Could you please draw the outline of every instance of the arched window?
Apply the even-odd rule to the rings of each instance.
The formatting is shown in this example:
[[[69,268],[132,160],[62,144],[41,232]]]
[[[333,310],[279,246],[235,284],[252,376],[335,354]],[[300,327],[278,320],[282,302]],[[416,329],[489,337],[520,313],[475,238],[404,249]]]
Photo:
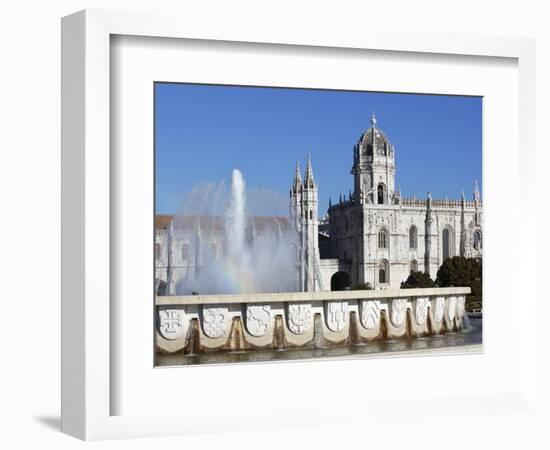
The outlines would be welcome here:
[[[378,185],[377,192],[378,204],[384,204],[385,202],[385,187],[383,183],[381,183]]]
[[[383,228],[379,231],[378,236],[378,248],[382,249],[386,249],[388,246],[388,238],[386,229]]]
[[[410,272],[418,272],[418,263],[417,261],[413,259],[410,263]]]
[[[474,249],[479,251],[482,247],[482,236],[480,231],[478,230],[477,229],[474,233]]]
[[[155,243],[154,251],[155,253],[155,260],[159,260],[161,256],[161,247],[159,243]]]
[[[451,239],[450,232],[448,228],[445,228],[442,233],[442,250],[443,262],[451,256]]]
[[[379,262],[378,269],[378,283],[381,284],[388,284],[389,282],[389,265],[387,261],[388,260],[383,260]]]
[[[414,225],[412,225],[409,231],[409,248],[412,249],[417,249],[418,240],[418,236],[417,227]]]
[[[383,268],[379,269],[379,283],[383,284],[386,283],[386,275],[385,270],[386,269]]]

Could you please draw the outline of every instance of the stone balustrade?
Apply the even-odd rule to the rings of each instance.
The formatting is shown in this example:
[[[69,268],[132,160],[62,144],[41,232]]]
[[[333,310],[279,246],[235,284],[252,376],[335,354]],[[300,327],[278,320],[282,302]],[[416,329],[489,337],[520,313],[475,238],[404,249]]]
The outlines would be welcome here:
[[[462,206],[462,200],[448,199],[432,199],[432,207],[449,207],[456,208]],[[414,206],[427,207],[427,199],[423,198],[401,198],[400,203],[404,206]],[[476,202],[471,200],[465,200],[464,204],[466,208],[476,208]],[[482,206],[482,202],[479,202],[478,206],[481,208]]]
[[[403,338],[412,338],[460,330],[465,312],[465,299],[471,288],[454,287],[444,288],[282,293],[225,295],[156,296],[156,338],[157,352],[195,354],[224,351],[253,351],[259,349],[324,348],[342,345],[355,345],[376,340]]]

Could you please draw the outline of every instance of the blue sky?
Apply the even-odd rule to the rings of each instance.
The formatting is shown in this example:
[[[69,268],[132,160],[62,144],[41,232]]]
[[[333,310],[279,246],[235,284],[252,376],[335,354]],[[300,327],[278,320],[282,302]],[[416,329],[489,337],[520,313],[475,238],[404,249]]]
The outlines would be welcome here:
[[[378,127],[386,133],[396,150],[396,186],[400,188],[404,197],[424,197],[429,190],[434,198],[459,198],[462,190],[471,198],[474,180],[478,179],[481,191],[482,167],[482,99],[478,97],[446,96],[342,91],[200,85],[168,83],[155,83],[156,213],[176,213],[184,196],[197,182],[229,180],[233,169],[240,168],[248,186],[263,187],[276,190],[287,196],[294,174],[296,160],[300,161],[303,173],[308,152],[311,156],[314,174],[319,188],[320,216],[325,214],[330,196],[333,201],[353,188],[353,178],[350,174],[353,158],[352,149],[363,131],[369,128],[372,110],[376,113]]]

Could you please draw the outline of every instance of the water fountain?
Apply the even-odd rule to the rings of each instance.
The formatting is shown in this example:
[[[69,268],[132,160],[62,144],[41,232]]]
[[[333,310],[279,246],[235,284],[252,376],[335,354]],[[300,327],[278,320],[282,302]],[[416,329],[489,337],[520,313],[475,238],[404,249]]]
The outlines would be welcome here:
[[[173,239],[187,239],[190,243],[192,266],[176,285],[174,294],[183,295],[195,293],[204,294],[225,294],[296,291],[298,273],[296,269],[298,237],[296,231],[290,226],[288,204],[288,199],[280,193],[266,189],[248,188],[240,171],[236,169],[232,173],[230,189],[223,183],[199,183],[185,198],[171,228],[172,239],[167,240],[170,246]]]

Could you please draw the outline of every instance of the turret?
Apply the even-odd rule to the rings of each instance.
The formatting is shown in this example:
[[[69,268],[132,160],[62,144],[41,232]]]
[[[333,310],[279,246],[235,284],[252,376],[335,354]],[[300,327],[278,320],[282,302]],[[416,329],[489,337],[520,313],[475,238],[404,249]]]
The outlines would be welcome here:
[[[305,175],[302,183],[299,171],[299,165],[297,164],[293,185],[290,191],[291,195],[291,209],[299,235],[301,244],[300,261],[302,269],[300,282],[302,290],[309,291],[322,290],[322,282],[320,276],[318,238],[318,195],[317,186],[314,179],[313,171],[310,157],[308,156]]]
[[[481,226],[481,196],[478,187],[478,181],[476,180],[475,179],[473,196],[475,211],[475,225],[477,226]]]

